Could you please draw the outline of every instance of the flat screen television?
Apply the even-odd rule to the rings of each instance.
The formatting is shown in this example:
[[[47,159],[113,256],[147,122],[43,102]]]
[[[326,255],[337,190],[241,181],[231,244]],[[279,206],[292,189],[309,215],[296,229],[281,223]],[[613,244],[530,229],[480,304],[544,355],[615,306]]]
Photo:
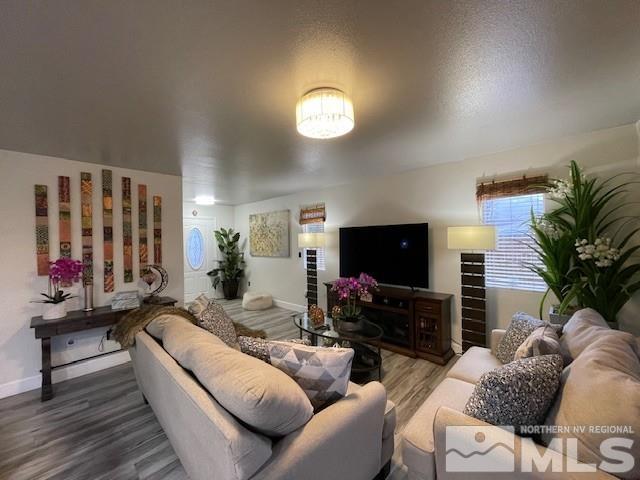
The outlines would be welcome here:
[[[428,224],[424,223],[412,224],[339,228],[340,250],[340,277],[358,276],[362,272],[372,275],[379,283],[383,284],[423,288],[429,288],[428,261]]]

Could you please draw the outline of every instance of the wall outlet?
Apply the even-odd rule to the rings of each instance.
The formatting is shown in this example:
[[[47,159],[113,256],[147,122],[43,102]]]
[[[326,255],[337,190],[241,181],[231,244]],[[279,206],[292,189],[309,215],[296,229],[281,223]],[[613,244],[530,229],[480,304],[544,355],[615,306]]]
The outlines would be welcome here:
[[[75,344],[75,340],[72,338],[67,339],[67,343],[66,341],[67,346],[71,346]]]
[[[251,286],[251,282],[249,280],[247,283],[248,288],[249,287]]]

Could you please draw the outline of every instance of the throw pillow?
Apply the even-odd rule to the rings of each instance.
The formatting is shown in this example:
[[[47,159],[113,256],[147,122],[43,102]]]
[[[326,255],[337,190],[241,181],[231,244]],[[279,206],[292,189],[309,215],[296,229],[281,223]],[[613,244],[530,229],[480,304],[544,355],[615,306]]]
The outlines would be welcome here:
[[[224,343],[233,348],[239,350],[240,348],[234,326],[232,320],[226,313],[222,305],[211,302],[202,312],[197,318],[198,326],[210,332],[220,338]]]
[[[620,336],[605,336],[589,345],[564,371],[561,378],[561,385],[556,399],[548,413],[545,424],[560,427],[549,433],[542,435],[542,440],[545,445],[552,447],[551,441],[556,438],[577,438],[577,450],[562,452],[576,457],[580,462],[600,464],[603,459],[600,447],[602,441],[611,437],[625,438],[633,442],[628,452],[636,459],[640,459],[640,360],[638,356],[638,348],[632,335],[628,333]],[[636,460],[635,465],[629,472],[612,472],[616,477],[634,479],[640,478],[640,461]],[[626,427],[626,431],[621,430],[611,433],[604,430],[578,429],[574,426],[595,426]],[[566,441],[557,444],[566,445]]]
[[[482,375],[464,409],[465,414],[495,425],[514,426],[518,431],[519,427],[538,425],[544,421],[545,415],[554,398],[559,385],[563,367],[563,361],[561,356],[556,354],[539,356],[517,360]]]
[[[204,294],[200,294],[188,307],[188,311],[197,318],[199,317],[209,304],[212,301]]]
[[[270,363],[269,345],[271,341],[265,339],[245,336],[238,336],[238,341],[241,352],[250,355],[267,363]],[[309,346],[310,344],[309,340],[305,339],[292,339],[287,341],[288,343],[300,344]]]
[[[536,356],[556,354],[561,354],[560,341],[555,329],[550,325],[544,325],[544,326],[536,328],[518,348],[514,356],[514,360]],[[563,358],[565,364],[568,364],[568,360]]]
[[[306,395],[295,381],[278,369],[229,347],[217,337],[198,327],[186,322],[172,322],[166,326],[163,336],[163,344],[166,351],[184,368],[192,372],[202,385],[223,408],[257,432],[270,436],[279,436],[286,435],[298,429],[309,421],[313,415],[313,408]]]
[[[283,342],[273,341],[268,344],[271,364],[286,373],[297,382],[308,397],[316,411],[325,407],[345,396],[348,387],[354,353],[352,348],[330,348],[300,345]]]
[[[518,312],[513,317],[504,335],[497,346],[496,357],[504,364],[508,363],[514,360],[514,356],[517,349],[535,329],[546,324],[542,321],[522,312]]]

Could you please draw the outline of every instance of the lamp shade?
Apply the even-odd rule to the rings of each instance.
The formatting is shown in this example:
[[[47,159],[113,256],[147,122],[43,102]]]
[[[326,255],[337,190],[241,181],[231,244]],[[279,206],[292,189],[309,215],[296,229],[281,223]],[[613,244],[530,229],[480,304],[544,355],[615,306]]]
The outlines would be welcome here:
[[[354,119],[353,104],[347,95],[343,92],[334,88],[318,88],[306,93],[297,103],[296,110],[297,131],[302,135],[308,137],[322,139],[337,137],[346,134],[354,128]]]
[[[457,250],[491,250],[496,248],[496,230],[494,226],[478,225],[473,226],[458,226],[448,227],[447,231],[448,249]]]
[[[320,248],[325,246],[325,238],[324,233],[298,233],[298,248]]]

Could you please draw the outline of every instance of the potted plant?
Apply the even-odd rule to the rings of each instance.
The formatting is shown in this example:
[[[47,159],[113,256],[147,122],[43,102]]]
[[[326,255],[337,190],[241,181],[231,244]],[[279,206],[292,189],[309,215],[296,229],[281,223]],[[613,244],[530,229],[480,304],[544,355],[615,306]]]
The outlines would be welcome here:
[[[214,234],[218,247],[222,255],[222,260],[218,260],[218,267],[208,272],[214,289],[222,284],[225,299],[233,299],[237,298],[240,278],[243,278],[245,265],[243,253],[239,249],[240,232],[234,233],[233,229],[222,229],[216,230]]]
[[[548,189],[549,197],[558,205],[538,219],[532,217],[533,238],[536,244],[534,249],[543,263],[543,267],[529,266],[547,283],[548,289],[541,303],[541,308],[549,292],[553,292],[559,302],[557,312],[562,314],[573,308],[594,308],[609,322],[615,325],[618,313],[635,292],[640,290],[640,263],[635,255],[640,245],[628,246],[640,228],[630,225],[638,220],[638,216],[620,215],[634,203],[624,199],[628,185],[640,183],[636,180],[615,183],[617,178],[628,174],[620,174],[604,180],[585,176],[576,162],[571,161],[569,180],[555,180]]]
[[[353,277],[336,279],[333,284],[331,290],[337,293],[339,301],[343,303],[341,310],[337,318],[339,321],[339,328],[346,331],[358,331],[362,326],[364,317],[361,313],[361,309],[357,304],[357,300],[365,296],[369,295],[369,291],[377,288],[378,284],[374,278],[365,273],[361,273],[358,278]]]
[[[46,298],[35,302],[46,304],[43,314],[43,319],[54,319],[66,316],[66,300],[74,296],[70,293],[64,293],[61,286],[69,286],[80,280],[81,274],[83,269],[83,265],[81,261],[65,258],[60,258],[54,262],[50,262],[48,284],[48,292],[40,294]]]

